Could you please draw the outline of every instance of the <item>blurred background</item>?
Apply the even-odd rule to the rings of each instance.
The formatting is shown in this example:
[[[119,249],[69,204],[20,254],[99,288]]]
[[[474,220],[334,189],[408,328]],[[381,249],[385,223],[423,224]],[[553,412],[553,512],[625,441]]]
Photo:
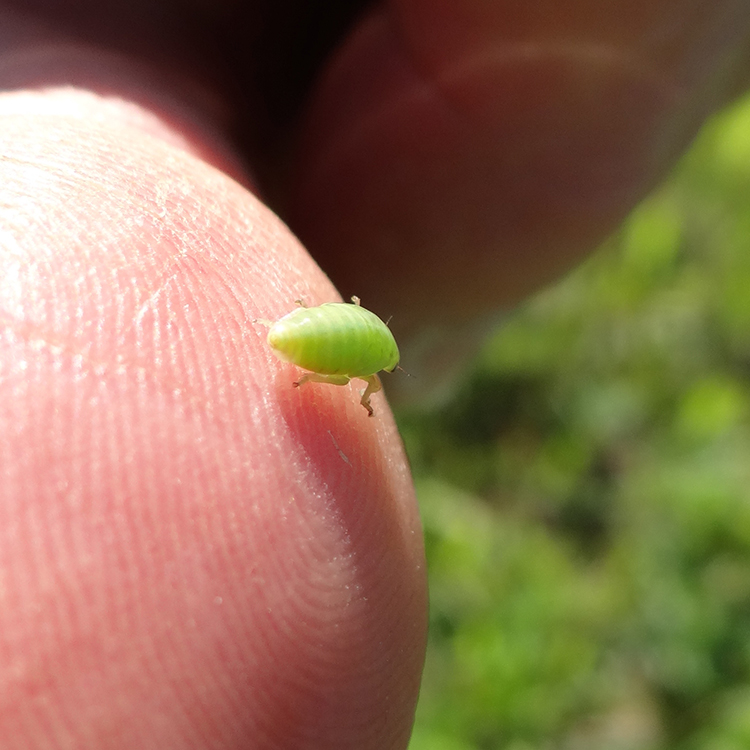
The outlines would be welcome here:
[[[428,410],[401,410],[397,416],[412,464],[425,527],[431,595],[430,638],[423,686],[410,750],[747,750],[750,746],[750,101],[749,97],[710,121],[672,176],[586,265],[520,307],[492,336],[441,406]]]

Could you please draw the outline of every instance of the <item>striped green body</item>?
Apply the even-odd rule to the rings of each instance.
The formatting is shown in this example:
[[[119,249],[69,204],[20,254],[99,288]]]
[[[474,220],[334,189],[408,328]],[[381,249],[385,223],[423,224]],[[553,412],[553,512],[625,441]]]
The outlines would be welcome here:
[[[393,371],[398,364],[400,355],[394,337],[384,322],[373,313],[356,304],[340,303],[327,303],[317,307],[297,309],[282,318],[271,326],[267,339],[268,343],[279,358],[315,373],[353,378],[366,378],[382,370]]]

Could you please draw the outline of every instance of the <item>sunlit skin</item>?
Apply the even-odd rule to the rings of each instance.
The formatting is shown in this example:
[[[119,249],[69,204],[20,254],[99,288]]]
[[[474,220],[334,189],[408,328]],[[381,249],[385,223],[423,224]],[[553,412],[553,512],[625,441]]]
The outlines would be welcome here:
[[[398,431],[384,401],[371,421],[345,388],[289,388],[253,319],[280,319],[300,293],[311,307],[340,298],[336,288],[358,292],[372,309],[387,311],[405,359],[422,391],[448,368],[429,354],[439,348],[456,357],[482,323],[569,268],[597,244],[672,165],[702,121],[747,82],[750,6],[734,0],[615,0],[520,3],[479,0],[399,0],[367,3],[145,2],[13,2],[0,4],[0,573],[0,746],[5,750],[158,748],[162,750],[406,750],[426,652],[427,594],[424,552],[415,495]]]

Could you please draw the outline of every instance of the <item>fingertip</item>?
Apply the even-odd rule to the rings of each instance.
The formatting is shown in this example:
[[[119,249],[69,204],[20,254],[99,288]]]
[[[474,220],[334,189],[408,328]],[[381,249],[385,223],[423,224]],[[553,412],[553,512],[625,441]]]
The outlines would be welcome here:
[[[295,391],[253,319],[281,317],[296,296],[322,301],[333,296],[333,287],[282,223],[243,187],[179,147],[105,113],[98,119],[18,111],[1,115],[4,232],[0,302],[6,316],[2,352],[7,374],[0,403],[2,432],[3,568],[9,572],[3,610],[9,616],[2,648],[18,656],[17,673],[43,685],[18,724],[10,701],[0,702],[0,721],[19,726],[19,736],[100,746],[114,724],[128,746],[281,746],[391,748],[407,744],[424,649],[425,611],[424,567],[413,493],[398,435],[383,406],[373,426],[347,389]]]

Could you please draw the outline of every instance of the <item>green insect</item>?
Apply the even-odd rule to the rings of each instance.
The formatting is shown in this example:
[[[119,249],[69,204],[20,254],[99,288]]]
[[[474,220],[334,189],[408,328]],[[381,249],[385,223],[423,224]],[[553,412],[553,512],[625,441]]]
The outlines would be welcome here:
[[[395,339],[386,324],[373,313],[360,306],[360,299],[352,296],[352,303],[327,303],[311,308],[302,306],[271,324],[267,339],[269,345],[279,359],[290,362],[308,371],[293,384],[296,388],[308,382],[318,382],[344,386],[353,378],[359,378],[367,383],[360,402],[370,416],[374,416],[369,397],[383,388],[377,373],[381,370],[392,372],[398,365],[400,355]]]

